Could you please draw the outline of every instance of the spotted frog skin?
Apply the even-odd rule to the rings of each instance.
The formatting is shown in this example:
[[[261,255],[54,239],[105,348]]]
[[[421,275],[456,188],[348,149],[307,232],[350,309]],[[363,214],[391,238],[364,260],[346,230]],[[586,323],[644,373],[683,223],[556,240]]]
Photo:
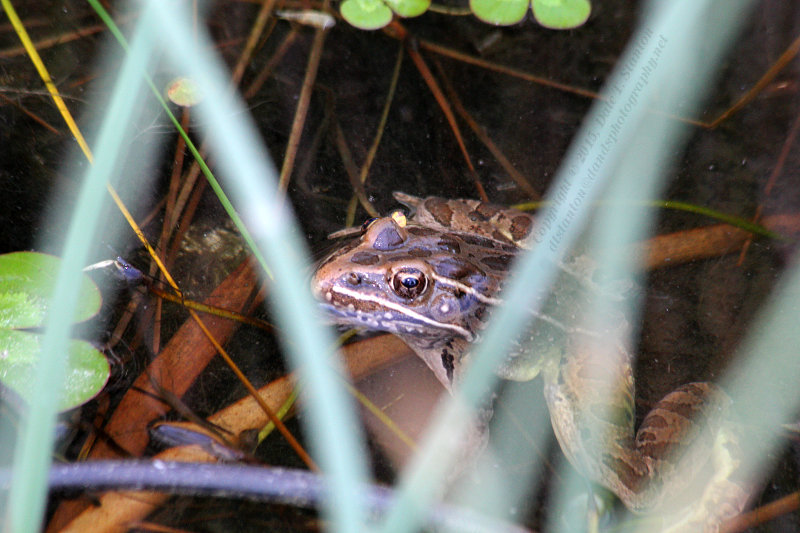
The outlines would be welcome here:
[[[574,258],[564,263],[552,294],[540,306],[523,338],[518,339],[511,354],[496,372],[503,378],[524,381],[543,375],[545,396],[555,434],[567,459],[589,479],[610,489],[634,512],[682,508],[673,530],[692,531],[715,531],[721,521],[741,511],[749,493],[733,479],[737,466],[735,439],[722,422],[729,398],[711,383],[689,383],[668,394],[649,413],[635,433],[633,359],[624,346],[614,340],[629,326],[622,315],[606,322],[614,330],[574,327],[576,313],[597,295],[620,296],[592,282],[592,266],[585,258]],[[473,200],[422,199],[396,192],[394,196],[412,210],[408,220],[401,216],[374,219],[365,224],[360,237],[342,246],[322,261],[312,280],[312,290],[335,323],[394,333],[417,353],[449,391],[457,384],[469,360],[470,345],[479,338],[494,307],[502,304],[500,292],[514,258],[526,245],[534,221],[530,215]],[[694,473],[711,461],[716,466],[702,496],[687,504],[679,499],[693,481],[675,474],[678,467],[689,465]],[[680,453],[694,443],[694,453]]]

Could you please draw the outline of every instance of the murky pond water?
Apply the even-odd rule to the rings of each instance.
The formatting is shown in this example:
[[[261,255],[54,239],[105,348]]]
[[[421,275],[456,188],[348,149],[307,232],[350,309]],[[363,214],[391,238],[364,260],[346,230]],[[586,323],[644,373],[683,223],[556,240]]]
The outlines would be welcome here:
[[[381,214],[397,206],[390,195],[395,189],[422,196],[478,197],[482,188],[492,202],[509,205],[544,195],[571,141],[593,101],[580,91],[599,92],[631,34],[638,17],[639,2],[596,3],[588,24],[572,31],[554,32],[529,21],[509,28],[491,27],[472,18],[431,13],[403,22],[411,37],[408,47],[418,50],[450,103],[463,108],[530,185],[522,189],[460,114],[456,120],[476,173],[472,174],[446,118],[419,69],[400,42],[387,33],[357,31],[341,21],[327,34],[288,193],[311,249],[319,256],[330,245],[325,236],[343,226],[352,192],[347,166],[361,167],[378,132],[398,53],[403,55],[396,90],[363,191]],[[639,336],[637,386],[639,417],[677,384],[720,376],[792,256],[797,228],[786,242],[757,238],[747,249],[716,250],[710,257],[651,271],[643,288],[644,306]],[[795,57],[753,100],[714,129],[689,126],[686,146],[676,153],[658,198],[691,203],[749,219],[758,211],[764,215],[795,214],[800,198],[796,177],[800,159],[793,136],[798,106],[798,63]],[[0,180],[2,196],[0,252],[29,249],[63,230],[51,220],[53,200],[73,198],[85,163],[70,168],[65,162],[78,151],[72,138],[8,25],[0,33]],[[103,113],[115,70],[100,70],[99,52],[115,45],[100,31],[75,39],[75,31],[99,25],[99,20],[81,2],[29,3],[17,7],[68,106],[84,127]],[[269,152],[281,166],[311,48],[314,30],[278,21],[246,67],[243,85],[247,89],[278,51],[283,54],[264,83],[246,101]],[[800,7],[796,3],[759,1],[712,80],[699,115],[687,118],[710,122],[745,94],[800,34]],[[144,222],[149,239],[157,240],[165,217],[160,202],[168,195],[175,157],[175,134],[162,115],[138,115],[131,152],[119,165],[156,177],[148,185],[120,184],[137,219]],[[218,1],[211,9],[210,28],[228,65],[235,63],[257,11],[256,4]],[[244,329],[230,345],[246,374],[258,385],[282,374],[280,347],[269,334]],[[137,314],[140,325],[128,331],[119,349],[125,367],[105,401],[114,404],[153,354],[153,315],[142,309]],[[203,417],[245,395],[223,363],[213,362],[184,398]],[[199,300],[236,266],[235,260],[212,272],[221,262],[210,244],[206,260],[177,257],[178,269]],[[180,224],[204,236],[228,232],[216,200],[209,191],[196,193],[197,213]],[[658,210],[655,233],[674,233],[716,223],[694,212]],[[146,271],[145,256],[128,232],[123,242],[109,242],[103,255],[120,255]],[[195,501],[182,500],[165,520],[174,525],[203,530],[207,527],[182,521],[195,514]],[[298,465],[291,451],[269,441],[258,452],[271,462]],[[176,330],[187,316],[180,308],[165,306],[163,337]],[[797,488],[785,473],[769,484],[767,501]],[[101,329],[111,331],[131,293],[124,288]],[[143,166],[135,155],[141,144],[164,143],[153,162]],[[531,75],[572,87],[572,91],[551,87],[530,80]],[[207,512],[235,515],[238,509],[202,504]],[[250,508],[242,511],[253,530],[264,526]],[[536,528],[540,514],[533,504],[522,511]],[[293,524],[298,529],[319,527],[303,514]],[[793,457],[786,456],[778,470],[796,472]],[[355,216],[356,226],[369,216],[360,207]],[[194,238],[191,253],[210,241]],[[167,72],[155,71],[156,83],[166,82]],[[110,206],[106,212],[109,222],[120,217]],[[785,517],[787,531],[800,526]],[[58,45],[43,41],[59,35]],[[227,248],[218,253],[239,258]],[[87,407],[87,418],[99,409]]]

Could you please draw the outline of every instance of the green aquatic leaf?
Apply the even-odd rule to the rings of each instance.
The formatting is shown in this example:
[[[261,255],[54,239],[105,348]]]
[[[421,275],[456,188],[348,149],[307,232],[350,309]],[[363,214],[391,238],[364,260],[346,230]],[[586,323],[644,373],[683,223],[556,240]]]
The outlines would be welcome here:
[[[41,327],[49,309],[49,304],[60,262],[57,257],[33,252],[17,252],[0,255],[0,382],[13,390],[26,400],[30,400],[31,388],[40,350],[41,334],[19,329]],[[65,410],[82,404],[94,397],[104,386],[111,371],[104,355],[85,341],[73,340],[70,345],[65,378],[65,389],[62,394],[59,408]],[[72,317],[67,318],[72,322],[82,321],[92,317],[99,311],[101,303],[100,292],[88,276],[83,276],[79,304]]]
[[[369,30],[379,29],[387,25],[392,19],[392,10],[380,0],[345,0],[340,7],[340,11],[344,19],[352,25],[360,29]]]
[[[166,91],[166,95],[168,99],[177,105],[185,107],[190,107],[198,104],[202,99],[202,92],[194,80],[184,77],[179,77],[172,80],[167,84]]]
[[[385,0],[391,9],[397,14],[403,17],[416,17],[426,12],[430,6],[431,2],[430,0]]]
[[[86,341],[72,340],[70,344],[65,377],[65,388],[60,399],[59,410],[67,410],[80,405],[91,399],[104,387],[110,373],[108,361],[103,354]],[[35,333],[12,329],[0,328],[0,381],[5,387],[9,387],[26,400],[30,401],[31,385],[34,379],[42,335]]]
[[[585,23],[591,12],[591,4],[589,0],[532,0],[532,8],[535,19],[543,26],[553,29],[571,29],[580,26]]]
[[[470,8],[475,16],[487,23],[499,25],[510,25],[520,22],[526,15],[528,8],[528,0],[470,0]]]
[[[58,258],[50,255],[32,252],[16,252],[0,255],[0,327],[19,328],[40,327],[48,310],[49,300],[55,285],[55,278],[60,262]],[[81,292],[80,304],[71,320],[75,322],[83,321],[93,316],[99,311],[101,299],[99,291],[89,277],[84,276]]]

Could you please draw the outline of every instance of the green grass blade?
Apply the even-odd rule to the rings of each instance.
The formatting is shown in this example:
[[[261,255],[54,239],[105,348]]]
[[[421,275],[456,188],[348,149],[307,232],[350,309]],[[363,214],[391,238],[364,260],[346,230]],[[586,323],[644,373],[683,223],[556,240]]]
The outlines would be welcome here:
[[[156,32],[161,38],[162,49],[174,66],[195,80],[207,97],[197,108],[203,123],[210,125],[207,134],[220,168],[230,186],[231,193],[273,272],[276,280],[270,286],[270,299],[279,328],[287,337],[285,347],[295,367],[299,368],[307,389],[308,428],[314,454],[324,472],[329,475],[331,496],[326,509],[334,531],[362,531],[365,517],[361,502],[352,497],[357,487],[366,477],[363,443],[349,395],[337,376],[343,374],[339,359],[327,348],[333,345],[333,336],[322,325],[304,273],[308,271],[308,254],[285,197],[277,191],[277,175],[262,146],[258,132],[246,111],[246,106],[227,89],[225,70],[218,57],[209,53],[213,46],[207,34],[192,28],[190,12],[178,10],[178,4],[153,1],[149,3],[159,12]]]
[[[46,329],[43,341],[30,410],[19,435],[14,458],[14,482],[8,497],[7,527],[14,532],[40,531],[47,491],[47,470],[50,465],[59,392],[64,374],[64,362],[71,326],[71,319],[80,287],[83,267],[93,242],[94,229],[100,225],[100,215],[106,193],[105,184],[113,172],[124,138],[123,130],[118,124],[130,122],[141,83],[140,71],[144,71],[152,50],[152,38],[145,26],[141,26],[135,37],[131,52],[121,71],[97,141],[97,159],[85,176],[64,243],[64,249],[50,311],[45,324]]]

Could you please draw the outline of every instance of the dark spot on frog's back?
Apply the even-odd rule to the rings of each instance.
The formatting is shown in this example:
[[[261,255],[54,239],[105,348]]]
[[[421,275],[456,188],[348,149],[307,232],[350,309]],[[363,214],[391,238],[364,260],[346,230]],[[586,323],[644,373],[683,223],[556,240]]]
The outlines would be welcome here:
[[[472,245],[490,249],[494,249],[499,243],[497,243],[491,239],[471,234],[463,234],[458,236],[465,242]]]
[[[480,274],[479,270],[472,264],[457,257],[447,257],[440,260],[433,265],[435,272],[439,275],[449,279],[460,280],[472,274],[476,273]]]
[[[449,253],[453,255],[459,255],[461,252],[461,248],[457,237],[449,235],[443,235],[437,243],[436,246],[441,250]]]
[[[486,221],[494,217],[497,213],[501,211],[501,208],[495,205],[481,202],[470,212],[468,216],[471,221]]]
[[[510,230],[511,235],[515,241],[521,241],[529,234],[532,223],[532,219],[530,216],[522,215],[518,215],[513,218]]]
[[[480,260],[480,262],[487,267],[495,271],[502,271],[504,272],[508,270],[514,258],[514,255],[503,254],[501,255],[490,255]]]
[[[373,265],[379,263],[379,257],[377,254],[361,251],[363,252],[358,252],[353,255],[350,260],[353,263],[361,265]]]
[[[451,220],[453,215],[453,212],[446,200],[439,198],[430,198],[425,201],[425,206],[438,223],[446,227],[450,227],[452,224]]]
[[[410,256],[415,258],[424,257],[429,257],[433,254],[430,250],[422,248],[415,248],[409,250],[409,254]]]
[[[407,229],[408,232],[416,236],[430,236],[439,233],[433,229],[420,226],[409,226]]]
[[[397,263],[404,263],[412,260],[416,257],[409,252],[409,253],[400,254],[396,255],[390,256],[390,261]]]

